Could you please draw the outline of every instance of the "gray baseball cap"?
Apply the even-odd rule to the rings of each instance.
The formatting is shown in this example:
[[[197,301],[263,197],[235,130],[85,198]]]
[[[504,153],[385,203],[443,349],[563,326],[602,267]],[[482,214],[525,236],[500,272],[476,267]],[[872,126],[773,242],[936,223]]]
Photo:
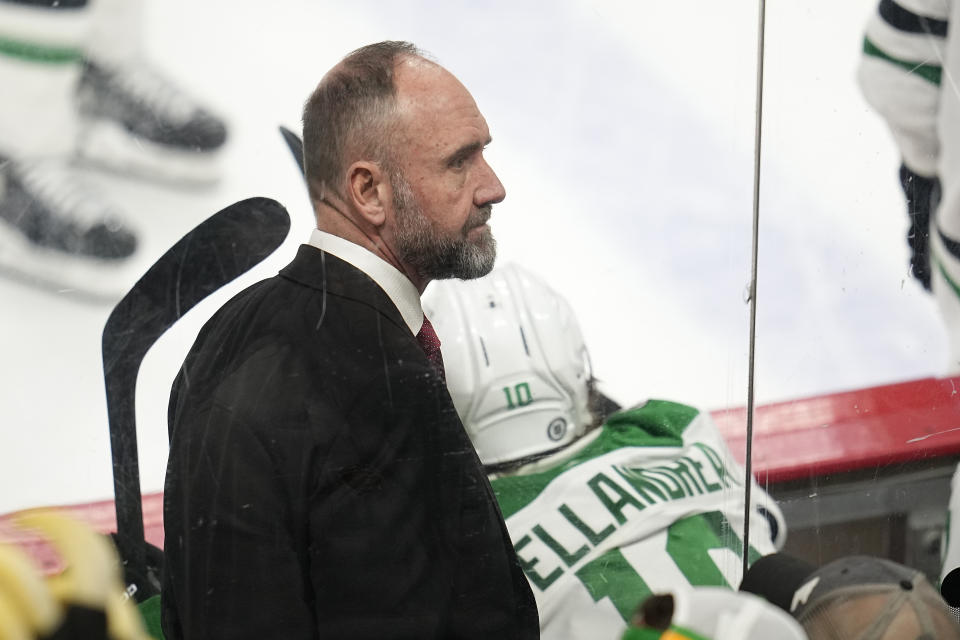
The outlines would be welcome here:
[[[851,556],[842,558],[819,568],[784,554],[773,554],[757,561],[747,573],[740,588],[764,597],[788,612],[803,626],[811,640],[943,640],[960,639],[960,628],[947,605],[921,572],[885,559],[866,556]]]

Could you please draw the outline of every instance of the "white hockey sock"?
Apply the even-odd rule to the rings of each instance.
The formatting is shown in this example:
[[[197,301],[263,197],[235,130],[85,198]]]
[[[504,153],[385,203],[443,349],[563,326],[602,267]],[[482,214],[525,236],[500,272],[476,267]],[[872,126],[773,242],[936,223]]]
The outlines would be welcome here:
[[[110,66],[116,66],[143,58],[144,10],[143,0],[94,0],[91,7],[92,13],[91,36],[87,44],[85,52],[86,56],[96,62]]]
[[[77,136],[77,119],[74,97],[79,75],[83,47],[87,40],[90,23],[90,9],[53,9],[0,2],[0,84],[4,97],[0,102],[0,155],[16,158],[31,158],[69,155],[75,150]]]

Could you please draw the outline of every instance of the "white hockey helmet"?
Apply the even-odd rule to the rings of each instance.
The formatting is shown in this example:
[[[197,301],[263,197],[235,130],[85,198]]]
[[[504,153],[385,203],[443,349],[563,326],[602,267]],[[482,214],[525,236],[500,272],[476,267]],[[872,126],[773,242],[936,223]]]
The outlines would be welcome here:
[[[575,316],[569,304],[533,274],[511,263],[482,278],[469,281],[448,280],[432,282],[424,297],[422,305],[440,337],[448,388],[462,421],[484,465],[495,465],[562,448],[583,435],[592,421],[589,405],[589,390],[592,377],[588,354]]]

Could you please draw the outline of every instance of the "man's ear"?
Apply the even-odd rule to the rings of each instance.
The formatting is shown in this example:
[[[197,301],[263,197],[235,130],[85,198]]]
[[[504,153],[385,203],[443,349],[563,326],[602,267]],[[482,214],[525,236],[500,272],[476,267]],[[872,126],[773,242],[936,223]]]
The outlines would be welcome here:
[[[386,220],[387,210],[387,204],[391,201],[389,181],[388,177],[378,164],[370,161],[357,161],[348,168],[347,175],[347,190],[346,197],[367,223],[377,227],[382,226]]]

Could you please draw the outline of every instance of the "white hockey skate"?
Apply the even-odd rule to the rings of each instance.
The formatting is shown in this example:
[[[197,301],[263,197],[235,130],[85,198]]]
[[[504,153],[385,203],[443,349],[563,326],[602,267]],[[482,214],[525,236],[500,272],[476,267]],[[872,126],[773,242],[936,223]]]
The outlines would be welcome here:
[[[137,238],[126,226],[115,208],[76,181],[69,167],[59,162],[46,160],[29,162],[9,161],[0,163],[0,270],[3,274],[79,298],[108,301],[119,299],[136,278],[132,258],[137,248]]]
[[[83,159],[117,171],[168,182],[190,184],[202,184],[216,181],[220,175],[220,155],[227,136],[226,126],[222,120],[208,111],[143,61],[130,61],[115,65],[86,59],[76,95],[80,117],[79,156]]]

